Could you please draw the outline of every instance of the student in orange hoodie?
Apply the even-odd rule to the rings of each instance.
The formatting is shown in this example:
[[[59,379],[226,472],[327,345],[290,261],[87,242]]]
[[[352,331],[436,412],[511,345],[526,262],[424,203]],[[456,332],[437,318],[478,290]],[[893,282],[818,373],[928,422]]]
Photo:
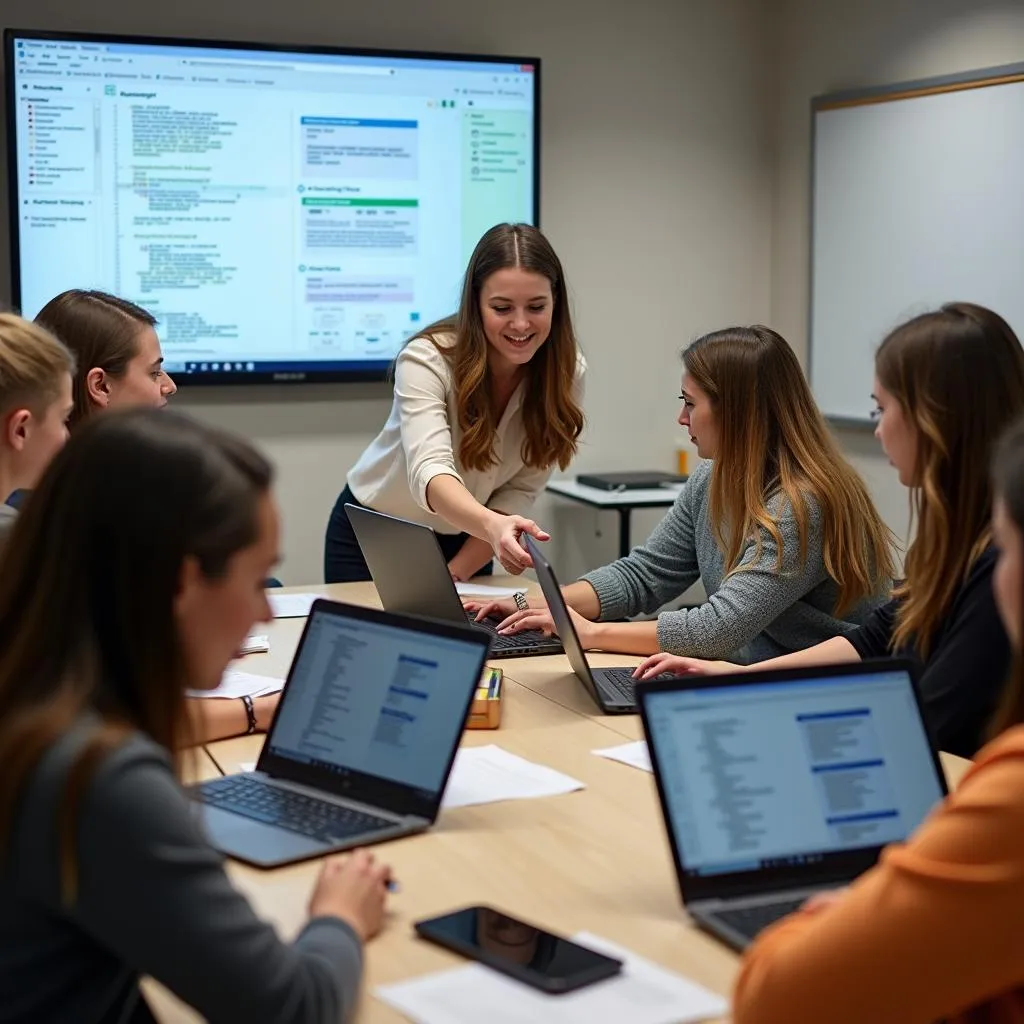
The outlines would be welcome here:
[[[993,730],[997,737],[984,748],[958,788],[906,843],[889,846],[878,864],[845,891],[823,895],[761,935],[746,955],[734,997],[734,1024],[792,1024],[796,1021],[836,1024],[1017,1024],[1024,1021],[1024,957],[1021,952],[1020,922],[1024,917],[1024,583],[1024,421],[1010,430],[997,451],[994,469],[993,537],[998,554],[992,581],[997,607],[1015,655],[1016,667]]]

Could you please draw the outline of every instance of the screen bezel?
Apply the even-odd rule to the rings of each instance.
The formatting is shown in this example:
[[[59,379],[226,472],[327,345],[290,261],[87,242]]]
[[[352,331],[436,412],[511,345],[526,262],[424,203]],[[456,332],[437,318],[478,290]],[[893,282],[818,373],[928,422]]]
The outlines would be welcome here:
[[[907,659],[878,659],[864,662],[720,675],[692,676],[647,683],[637,687],[637,700],[659,798],[663,826],[671,850],[678,884],[684,902],[715,898],[727,898],[803,887],[811,878],[816,886],[847,881],[861,874],[876,862],[885,845],[879,845],[848,850],[823,852],[814,862],[700,876],[689,874],[669,816],[669,802],[657,745],[652,743],[647,701],[658,693],[776,682],[794,682],[826,678],[840,679],[852,676],[883,675],[904,671],[908,675],[917,710],[940,789],[940,800],[948,793],[947,785],[933,734],[921,709],[917,666]]]
[[[548,994],[564,994],[614,976],[622,971],[623,961],[588,947],[492,906],[480,904],[466,907],[414,923],[414,931],[421,937],[488,966]],[[482,910],[491,911],[580,949],[599,960],[590,968],[562,978],[551,977],[527,966],[516,963],[471,943],[464,942],[439,928],[442,923],[470,912],[476,913]]]
[[[276,54],[309,54],[330,56],[449,61],[468,63],[502,63],[510,65],[530,65],[533,69],[533,200],[532,225],[540,227],[541,58],[537,57],[317,45],[302,45],[248,41],[200,39],[181,37],[74,32],[5,28],[3,35],[5,106],[7,145],[10,278],[12,304],[15,309],[21,309],[22,278],[18,180],[14,51],[17,39],[31,40],[144,45],[214,49],[229,49]],[[282,370],[178,373],[174,380],[178,387],[357,382],[378,382],[387,380],[392,359],[381,365],[340,369],[317,369],[315,362],[302,369]]]
[[[436,819],[470,709],[490,648],[490,635],[469,626],[396,614],[319,598],[313,603],[308,616],[255,768],[273,777],[313,787],[336,796],[361,802],[387,810],[397,815],[423,818],[432,822]],[[456,640],[477,648],[478,662],[472,680],[467,686],[459,730],[455,734],[442,777],[442,784],[434,795],[428,796],[408,785],[354,770],[339,772],[285,757],[271,752],[271,740],[311,626],[318,614],[372,623],[428,635]],[[448,680],[448,685],[455,685],[456,680]]]

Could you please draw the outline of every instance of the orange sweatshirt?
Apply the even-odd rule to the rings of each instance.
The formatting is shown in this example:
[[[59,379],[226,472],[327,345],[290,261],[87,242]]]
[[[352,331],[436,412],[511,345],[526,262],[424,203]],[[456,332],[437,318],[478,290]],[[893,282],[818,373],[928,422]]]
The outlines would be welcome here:
[[[1024,1024],[1024,726],[1013,727],[983,749],[959,786],[906,843],[887,847],[878,864],[852,885],[838,903],[818,910],[798,912],[764,932],[745,955],[734,995],[733,1024],[932,1024],[947,1017],[952,1024]]]

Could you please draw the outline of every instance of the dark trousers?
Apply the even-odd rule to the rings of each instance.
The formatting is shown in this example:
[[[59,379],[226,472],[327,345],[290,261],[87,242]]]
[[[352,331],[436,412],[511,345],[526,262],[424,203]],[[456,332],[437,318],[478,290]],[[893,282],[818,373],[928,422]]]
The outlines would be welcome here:
[[[372,579],[344,507],[346,503],[360,505],[347,484],[338,498],[330,516],[325,537],[324,578],[326,583],[358,582]],[[452,535],[435,533],[446,561],[450,561],[462,547],[469,535],[463,533]],[[494,569],[491,562],[478,571],[476,575],[491,575]]]

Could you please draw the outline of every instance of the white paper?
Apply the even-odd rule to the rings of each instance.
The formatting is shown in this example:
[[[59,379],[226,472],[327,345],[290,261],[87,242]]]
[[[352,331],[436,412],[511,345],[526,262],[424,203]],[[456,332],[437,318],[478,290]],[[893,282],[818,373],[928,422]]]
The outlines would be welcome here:
[[[647,772],[652,772],[652,766],[647,742],[642,740],[613,747],[600,749],[592,751],[593,754],[637,768]]]
[[[246,695],[253,697],[263,696],[281,691],[284,686],[284,680],[276,677],[264,676],[230,669],[224,675],[219,686],[211,690],[187,690],[187,696],[198,698],[209,698],[236,699]]]
[[[291,618],[308,616],[311,606],[321,595],[310,593],[298,593],[294,594],[268,594],[270,604],[274,618]]]
[[[240,653],[245,654],[267,652],[270,650],[269,634],[249,634],[241,646]]]
[[[488,1024],[620,1024],[685,1024],[723,1016],[729,1011],[726,999],[617,945],[583,931],[572,937],[577,942],[625,961],[620,975],[573,993],[549,996],[481,965],[474,964],[431,974],[409,981],[377,987],[375,996],[419,1024],[479,1024],[483,1007]]]
[[[256,766],[256,762],[240,762],[238,768],[240,772],[251,772],[255,770]]]
[[[504,588],[472,583],[456,582],[457,593],[463,597],[476,597],[497,599],[512,598],[517,593],[526,593],[528,589],[524,587],[514,588]]]
[[[583,783],[548,767],[531,762],[510,753],[495,745],[477,746],[458,750],[442,802],[442,807],[451,808],[514,799],[536,798],[573,792],[584,788]]]

